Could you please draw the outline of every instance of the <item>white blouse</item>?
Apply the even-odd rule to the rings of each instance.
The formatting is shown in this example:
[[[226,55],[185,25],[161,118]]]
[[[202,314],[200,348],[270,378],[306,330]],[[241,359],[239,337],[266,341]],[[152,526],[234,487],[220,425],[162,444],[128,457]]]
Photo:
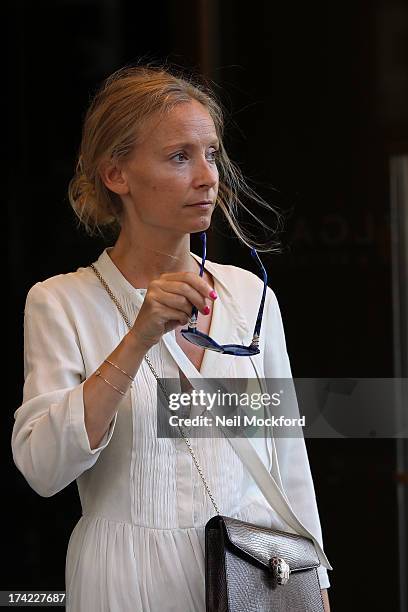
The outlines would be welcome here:
[[[84,422],[83,383],[115,348],[128,330],[122,316],[91,268],[82,266],[75,272],[55,276],[33,286],[27,294],[24,322],[24,384],[22,405],[16,410],[12,440],[13,460],[32,488],[44,497],[52,496],[76,479],[82,507],[82,516],[72,532],[67,552],[66,571],[67,610],[78,612],[158,612],[205,612],[204,572],[204,526],[215,513],[184,440],[156,437],[156,380],[144,359],[127,396],[122,398],[107,432],[98,448],[91,449]],[[206,351],[199,372],[176,342],[174,330],[164,335],[147,353],[159,377],[177,379],[181,370],[189,378],[290,378],[291,374],[279,307],[274,293],[268,286],[260,338],[260,354],[249,359]],[[191,443],[222,514],[261,525],[290,530],[285,522],[266,500],[226,437],[191,438]],[[322,550],[322,537],[312,478],[303,438],[265,438],[250,439],[269,473],[279,473],[288,504],[311,535],[323,562],[318,571],[322,589],[329,586],[326,568],[331,569]],[[210,335],[220,343],[250,343],[264,284],[255,274],[235,266],[220,264],[206,260],[206,267],[213,277],[218,299],[214,301]],[[94,263],[133,323],[143,302],[145,290],[134,288],[110,259],[108,247]]]

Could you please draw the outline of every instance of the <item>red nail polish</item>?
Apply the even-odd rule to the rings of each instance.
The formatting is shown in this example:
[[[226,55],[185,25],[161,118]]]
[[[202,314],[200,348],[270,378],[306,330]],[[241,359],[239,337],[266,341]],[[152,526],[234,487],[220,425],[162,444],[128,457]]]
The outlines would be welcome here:
[[[209,295],[212,299],[216,299],[218,297],[216,292],[214,291],[216,290],[212,290],[209,294]]]
[[[207,315],[210,313],[210,307],[206,305],[203,310],[204,314]]]

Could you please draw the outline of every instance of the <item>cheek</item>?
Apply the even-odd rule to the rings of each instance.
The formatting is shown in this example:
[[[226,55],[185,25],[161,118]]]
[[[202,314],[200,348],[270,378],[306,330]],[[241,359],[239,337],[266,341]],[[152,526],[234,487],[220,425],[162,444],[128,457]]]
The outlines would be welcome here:
[[[186,172],[184,173],[179,172],[177,173],[167,173],[160,176],[155,176],[150,183],[151,190],[156,193],[167,194],[170,196],[173,194],[178,194],[186,190],[190,184],[190,178]]]
[[[132,193],[135,200],[147,202],[151,205],[151,197],[153,196],[162,202],[167,200],[170,203],[173,199],[178,201],[187,196],[191,188],[191,174],[188,167],[173,168],[167,168],[160,165],[156,165],[146,168],[134,168],[131,176],[132,180]]]

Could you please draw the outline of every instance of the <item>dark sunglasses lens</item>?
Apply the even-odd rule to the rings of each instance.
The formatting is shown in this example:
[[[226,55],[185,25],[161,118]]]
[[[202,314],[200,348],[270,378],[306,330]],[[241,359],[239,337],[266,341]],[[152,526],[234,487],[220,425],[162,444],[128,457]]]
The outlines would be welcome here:
[[[234,349],[236,355],[241,355],[243,356],[252,354],[252,351],[248,350],[248,348],[246,347],[237,347]]]
[[[253,348],[232,344],[234,345],[225,345],[223,346],[225,353],[238,356],[249,356],[257,354],[260,352],[258,348]]]
[[[214,346],[208,339],[193,332],[181,332],[184,338],[185,338],[194,344],[200,346],[204,348],[214,348]]]

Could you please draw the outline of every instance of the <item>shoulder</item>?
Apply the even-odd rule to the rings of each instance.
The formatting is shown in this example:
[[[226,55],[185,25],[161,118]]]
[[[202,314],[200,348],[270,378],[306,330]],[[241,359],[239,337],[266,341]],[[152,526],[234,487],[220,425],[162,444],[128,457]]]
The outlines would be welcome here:
[[[100,285],[95,275],[90,267],[80,267],[76,271],[56,275],[35,283],[29,290],[26,297],[25,312],[40,308],[43,306],[61,306],[64,310],[75,309],[84,305],[91,296],[100,292]]]
[[[230,264],[224,264],[216,262],[209,262],[213,268],[216,276],[224,282],[234,288],[245,286],[246,288],[263,286],[263,282],[259,276],[252,272],[244,268]]]
[[[253,272],[241,267],[229,264],[223,264],[216,262],[210,262],[214,269],[214,273],[230,291],[232,295],[240,295],[245,300],[254,298],[252,296],[261,294],[264,286],[263,278]],[[275,293],[268,284],[267,288],[266,303],[276,303],[277,301]]]

